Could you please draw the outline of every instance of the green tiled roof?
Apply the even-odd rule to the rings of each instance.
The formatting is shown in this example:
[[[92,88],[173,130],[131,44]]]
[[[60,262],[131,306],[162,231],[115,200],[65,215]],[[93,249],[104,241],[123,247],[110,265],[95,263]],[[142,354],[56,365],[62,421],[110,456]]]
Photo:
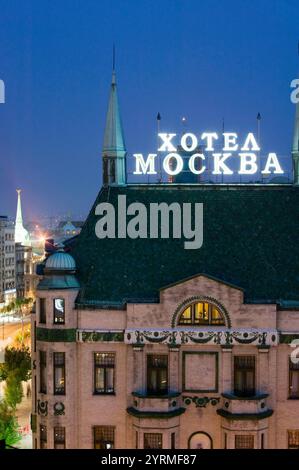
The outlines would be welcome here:
[[[299,302],[299,188],[294,186],[269,186],[163,185],[129,185],[124,187],[109,187],[101,190],[72,251],[78,269],[77,274],[81,287],[78,303],[89,305],[120,305],[126,302],[154,302],[158,300],[160,288],[200,273],[209,275],[215,278],[242,288],[247,302],[277,302],[286,301],[290,304]],[[140,202],[147,205],[151,202],[188,202],[192,203],[199,202],[204,203],[204,233],[203,246],[197,250],[184,249],[183,239],[109,239],[99,240],[95,234],[95,226],[99,217],[94,214],[95,206],[101,202],[111,202],[117,207],[117,195],[126,195],[127,203]]]

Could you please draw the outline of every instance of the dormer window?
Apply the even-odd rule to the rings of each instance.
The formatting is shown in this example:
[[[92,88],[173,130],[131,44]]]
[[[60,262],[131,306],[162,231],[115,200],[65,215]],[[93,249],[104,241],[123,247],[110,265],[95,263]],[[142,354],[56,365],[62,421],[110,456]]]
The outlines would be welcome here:
[[[225,325],[225,321],[224,317],[222,313],[218,307],[212,303],[208,302],[196,302],[191,304],[183,310],[179,317],[178,325],[189,325],[194,326],[203,325],[214,325],[216,326]]]

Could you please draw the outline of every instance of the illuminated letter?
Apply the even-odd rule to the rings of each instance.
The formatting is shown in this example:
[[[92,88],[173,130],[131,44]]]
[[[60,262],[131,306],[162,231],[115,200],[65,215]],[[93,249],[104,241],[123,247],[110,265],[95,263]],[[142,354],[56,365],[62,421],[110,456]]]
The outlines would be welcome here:
[[[260,173],[265,174],[272,174],[270,173],[279,174],[284,174],[284,172],[281,167],[278,160],[276,153],[269,153],[268,156],[266,164],[264,170]],[[275,169],[272,173],[269,169],[273,167]]]
[[[158,135],[163,141],[163,143],[158,150],[158,151],[162,151],[175,152],[176,150],[176,149],[170,141],[172,140],[172,138],[176,136],[176,134],[166,133],[159,133]]]
[[[214,161],[214,169],[212,173],[213,174],[218,175],[223,174],[228,175],[232,175],[233,173],[225,164],[224,162],[227,158],[231,156],[231,153],[222,153],[224,154],[218,153],[213,153]]]
[[[257,172],[256,155],[257,154],[251,153],[239,153],[240,159],[240,169],[238,173],[241,174],[254,174]]]
[[[127,231],[128,235],[131,239],[142,238],[147,238],[147,209],[145,205],[141,203],[132,203],[128,206],[127,213],[129,215],[136,215],[128,222]]]
[[[149,154],[145,163],[143,156],[142,154],[133,154],[133,155],[136,159],[136,170],[132,173],[135,174],[152,174],[150,175],[157,174],[155,170],[155,158],[158,154]],[[148,172],[148,167],[150,168]]]
[[[181,139],[181,145],[183,149],[184,150],[188,152],[194,151],[196,148],[198,144],[198,143],[197,139],[195,135],[191,133],[187,133],[183,135]],[[187,144],[187,139],[191,139],[191,144],[189,147]]]
[[[203,242],[203,203],[195,203],[194,229],[192,231],[192,219],[191,210],[192,208],[190,203],[183,203],[183,231],[185,238],[189,239],[190,241],[193,237],[193,241],[184,242],[184,249],[198,249],[202,246]]]
[[[243,147],[240,149],[243,151],[251,151],[249,150],[256,151],[260,151],[260,148],[255,138],[253,133],[248,133],[248,134]],[[249,145],[253,146],[251,147],[253,148],[249,148]]]
[[[214,151],[213,143],[213,139],[218,139],[218,134],[214,132],[215,133],[203,133],[201,136],[201,138],[202,140],[207,139],[207,145],[205,150],[208,151]]]
[[[5,102],[5,85],[3,80],[0,80],[0,104],[4,104]]]
[[[199,158],[203,161],[205,160],[205,156],[202,154],[196,153],[191,156],[189,160],[189,168],[191,172],[198,175],[203,173],[205,171],[206,167],[204,164],[200,170],[196,170],[195,167],[195,158]]]
[[[292,79],[291,86],[292,88],[296,88],[292,91],[291,95],[291,99],[292,103],[296,104],[299,103],[299,79],[294,79],[293,81]]]
[[[238,137],[236,133],[229,133],[224,132],[223,134],[224,140],[224,144],[223,151],[236,151],[238,148],[238,144],[236,144],[236,140]]]
[[[95,211],[95,215],[105,215],[101,219],[97,221],[95,228],[96,235],[99,239],[110,238],[115,238],[115,213],[114,206],[109,203],[101,203],[96,206]]]
[[[163,167],[165,172],[170,175],[176,175],[180,173],[182,171],[183,167],[183,159],[176,153],[169,153],[165,158],[163,162]],[[176,159],[176,167],[173,171],[170,167],[170,162],[172,158]]]

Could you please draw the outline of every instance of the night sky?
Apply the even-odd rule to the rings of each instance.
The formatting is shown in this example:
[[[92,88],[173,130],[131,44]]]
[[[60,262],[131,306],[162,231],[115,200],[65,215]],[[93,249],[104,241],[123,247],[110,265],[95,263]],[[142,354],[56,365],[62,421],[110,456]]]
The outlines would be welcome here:
[[[262,114],[261,137],[263,152],[276,151],[285,169],[289,171],[295,106],[290,101],[290,83],[299,73],[297,46],[299,35],[299,0],[146,0],[0,0],[0,77],[6,84],[6,103],[0,106],[0,214],[15,215],[16,187],[23,188],[23,207],[27,221],[39,216],[69,212],[86,215],[101,185],[101,149],[111,76],[112,44],[116,43],[116,66],[119,97],[129,159],[137,152],[154,152],[156,148],[156,116],[158,111],[162,114],[161,130],[181,133],[181,117],[187,117],[186,130],[197,133],[207,130],[221,131],[223,116],[227,130],[243,133],[256,130],[256,114]]]

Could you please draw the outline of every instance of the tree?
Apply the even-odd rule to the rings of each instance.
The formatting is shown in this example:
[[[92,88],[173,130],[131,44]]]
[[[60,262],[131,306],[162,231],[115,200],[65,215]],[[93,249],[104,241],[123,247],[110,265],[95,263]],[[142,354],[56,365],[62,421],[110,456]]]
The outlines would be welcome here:
[[[21,403],[23,396],[23,392],[22,383],[19,379],[17,375],[18,374],[10,373],[7,378],[6,381],[6,385],[4,391],[5,396],[5,400],[8,406],[15,410],[18,404]]]
[[[31,360],[30,351],[28,347],[23,346],[20,348],[6,347],[5,351],[4,362],[5,363],[0,365],[0,380],[6,380],[10,374],[15,374],[17,379],[20,381],[26,381],[30,379],[31,375]]]
[[[3,399],[0,403],[0,439],[5,440],[5,443],[12,446],[21,440],[21,435],[18,431],[18,423],[13,411]]]

